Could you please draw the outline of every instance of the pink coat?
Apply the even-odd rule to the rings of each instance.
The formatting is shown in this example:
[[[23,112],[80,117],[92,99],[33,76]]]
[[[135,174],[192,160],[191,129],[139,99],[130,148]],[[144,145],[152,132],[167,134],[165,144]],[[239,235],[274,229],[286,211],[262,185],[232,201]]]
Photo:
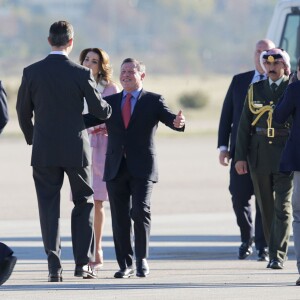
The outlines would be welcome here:
[[[92,185],[94,192],[94,200],[108,201],[108,196],[106,188],[106,184],[103,180],[103,176],[107,145],[107,136],[105,123],[100,125],[92,128],[88,130],[90,138],[90,142],[92,149]],[[111,83],[105,87],[98,85],[99,89],[98,89],[102,96],[103,97],[119,92],[119,89],[117,85],[113,83]]]

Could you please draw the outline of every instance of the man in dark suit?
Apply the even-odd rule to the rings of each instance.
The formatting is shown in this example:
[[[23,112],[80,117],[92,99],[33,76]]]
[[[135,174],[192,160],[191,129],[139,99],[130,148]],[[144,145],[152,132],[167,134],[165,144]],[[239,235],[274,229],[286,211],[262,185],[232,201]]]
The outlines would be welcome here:
[[[60,210],[60,191],[63,184],[64,172],[68,176],[71,188],[74,205],[71,218],[73,252],[76,265],[74,275],[78,277],[91,278],[96,278],[88,263],[93,257],[93,213],[93,205],[90,168],[91,158],[89,141],[82,114],[85,99],[90,113],[100,119],[107,119],[111,114],[111,108],[101,97],[96,88],[96,83],[90,70],[69,60],[68,55],[72,51],[74,34],[72,25],[66,21],[58,21],[51,25],[48,40],[52,50],[46,58],[24,69],[22,81],[18,94],[17,103],[17,112],[20,126],[28,144],[33,145],[31,162],[38,201],[41,227],[44,246],[48,259],[49,276],[48,280],[52,282],[62,281],[62,269],[60,257],[61,249],[59,228]]]
[[[8,246],[3,243],[0,242],[0,285],[1,285],[7,281],[12,273],[17,260],[17,258],[13,255],[13,251]],[[0,132],[1,134],[3,130],[7,123],[9,119],[8,115],[7,104],[6,93],[2,85],[1,80],[0,83]]]
[[[164,98],[160,95],[145,91],[142,84],[145,77],[145,64],[129,57],[122,62],[120,74],[120,80],[124,91],[104,98],[112,106],[113,112],[112,117],[105,122],[108,133],[108,143],[104,174],[104,179],[107,185],[111,211],[113,234],[116,256],[120,269],[114,274],[114,278],[128,278],[134,274],[133,257],[132,220],[133,220],[134,241],[136,262],[136,276],[145,278],[149,273],[149,267],[147,262],[151,222],[150,200],[153,184],[158,181],[158,172],[154,137],[159,121],[174,130],[183,131],[185,126],[185,119],[181,111],[175,116],[166,105]]]
[[[288,121],[289,118],[293,117],[293,121],[290,134],[282,154],[280,164],[280,171],[287,173],[294,172],[293,183],[292,203],[293,219],[293,229],[294,247],[296,255],[298,274],[300,274],[300,104],[299,100],[300,90],[300,58],[298,58],[297,69],[297,74],[294,75],[296,82],[290,84],[287,88],[284,95],[274,109],[273,117],[276,122],[283,124]],[[296,285],[300,286],[300,276],[296,282]]]
[[[248,90],[244,106],[239,125],[236,144],[235,159],[235,165],[237,172],[241,175],[248,173],[248,163],[250,171],[255,193],[261,212],[264,232],[269,248],[270,261],[266,267],[276,269],[283,269],[287,254],[290,232],[291,206],[292,178],[291,173],[284,173],[279,171],[279,165],[281,154],[289,135],[290,119],[283,124],[279,124],[274,121],[272,117],[273,108],[278,102],[288,85],[290,69],[290,60],[288,54],[282,49],[275,48],[261,52],[261,62],[268,76],[268,79],[251,84]]]
[[[238,255],[238,259],[244,259],[253,253],[252,246],[253,240],[255,235],[255,244],[258,256],[258,261],[268,261],[268,257],[267,244],[264,236],[260,211],[256,201],[256,210],[255,225],[253,230],[251,199],[254,192],[250,174],[248,173],[241,176],[237,174],[234,165],[234,157],[236,138],[238,126],[244,103],[249,85],[252,83],[267,78],[260,64],[260,53],[264,50],[270,49],[276,47],[272,41],[264,39],[257,42],[256,44],[254,56],[255,70],[235,75],[232,80],[224,101],[221,113],[218,135],[218,148],[220,149],[219,160],[220,164],[226,167],[231,159],[230,170],[230,177],[229,190],[232,196],[232,201],[233,207],[236,217],[237,223],[240,229],[241,239],[242,244],[239,248]]]

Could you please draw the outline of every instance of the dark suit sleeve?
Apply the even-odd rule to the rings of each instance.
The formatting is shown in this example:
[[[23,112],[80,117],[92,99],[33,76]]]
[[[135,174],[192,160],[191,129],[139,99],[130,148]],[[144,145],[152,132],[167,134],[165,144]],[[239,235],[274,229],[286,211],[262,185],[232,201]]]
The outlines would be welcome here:
[[[0,134],[3,130],[3,129],[7,123],[9,118],[8,115],[7,102],[6,93],[0,81]]]
[[[221,146],[225,146],[229,147],[229,139],[230,137],[233,120],[233,93],[235,77],[233,77],[233,78],[230,85],[224,100],[221,113],[218,132],[218,142],[217,146],[218,148]]]
[[[26,78],[26,71],[24,70],[21,84],[18,92],[16,108],[20,127],[24,135],[26,141],[28,145],[32,145],[33,133],[33,120],[32,122],[33,114],[33,105],[30,93],[28,87],[28,82]]]
[[[105,123],[106,120],[103,120],[96,117],[89,112],[90,113],[84,114],[83,113],[83,118],[85,125],[86,128],[94,127],[95,126]],[[111,106],[109,106],[110,108],[111,113],[112,111]],[[106,98],[102,99],[105,101],[106,101]],[[101,98],[101,95],[100,96]]]
[[[281,124],[288,120],[289,116],[293,114],[296,108],[295,100],[299,101],[298,100],[299,96],[299,92],[300,82],[296,82],[289,85],[286,90],[284,94],[276,106],[273,113],[273,120],[278,123]]]
[[[92,76],[93,76],[91,71],[89,71],[88,73],[87,71],[88,77],[88,79],[84,81],[84,94],[88,108],[89,114],[90,114],[97,118],[101,120],[105,120],[109,118],[111,115],[112,110],[110,105],[102,98],[101,94],[97,91],[96,87],[96,83]]]
[[[167,126],[176,131],[178,131],[183,132],[185,129],[185,124],[182,128],[178,128],[174,127],[173,122],[176,117],[176,114],[172,113],[172,112],[168,107],[165,102],[164,98],[161,96],[160,95],[159,102],[159,107],[160,105],[159,114],[159,120]]]
[[[89,114],[84,114],[83,117],[86,129],[87,128],[93,127],[99,125],[103,123],[105,123],[105,121],[97,118],[91,114],[87,113]]]

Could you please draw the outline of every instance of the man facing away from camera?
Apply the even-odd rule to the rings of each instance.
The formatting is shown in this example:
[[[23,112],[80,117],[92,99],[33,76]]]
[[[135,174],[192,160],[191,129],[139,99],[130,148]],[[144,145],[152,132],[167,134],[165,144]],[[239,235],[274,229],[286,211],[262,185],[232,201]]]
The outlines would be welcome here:
[[[91,186],[91,157],[89,141],[82,114],[85,99],[90,113],[98,119],[108,119],[111,114],[111,108],[101,97],[96,88],[96,83],[90,70],[71,61],[68,56],[73,47],[74,30],[71,24],[66,21],[59,21],[51,24],[48,40],[51,47],[51,52],[46,58],[25,68],[23,72],[22,82],[18,92],[17,105],[17,112],[20,126],[27,143],[32,146],[32,155],[31,162],[38,202],[41,229],[44,246],[48,261],[49,274],[48,281],[53,282],[62,281],[61,247],[60,236],[60,193],[65,173],[69,178],[74,206],[71,217],[71,228],[73,251],[76,266],[74,276],[86,278],[97,278],[88,263],[93,260],[94,250],[93,219],[94,214],[93,193]]]

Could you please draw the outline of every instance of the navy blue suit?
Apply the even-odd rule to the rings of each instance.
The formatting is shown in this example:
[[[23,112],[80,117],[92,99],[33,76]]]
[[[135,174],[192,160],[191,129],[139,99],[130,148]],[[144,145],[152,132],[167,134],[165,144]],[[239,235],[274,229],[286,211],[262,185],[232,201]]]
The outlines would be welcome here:
[[[280,162],[280,171],[285,172],[293,172],[293,183],[292,204],[293,220],[292,224],[293,226],[294,248],[296,257],[298,273],[300,274],[300,200],[300,160],[299,154],[300,152],[300,99],[300,81],[296,81],[288,86],[283,97],[280,100],[273,113],[273,117],[275,121],[282,124],[288,120],[291,115],[293,120],[291,131],[282,154]]]
[[[234,157],[236,141],[237,131],[247,92],[254,75],[255,70],[239,74],[234,76],[226,95],[223,105],[220,119],[218,135],[218,147],[223,146],[228,146],[231,160],[230,175],[230,181],[229,190],[232,196],[233,207],[237,220],[238,225],[240,228],[242,242],[248,242],[253,236],[253,231],[252,212],[250,199],[254,192],[250,174],[238,175],[234,166]],[[257,203],[256,204],[255,238],[256,249],[263,249],[267,246],[262,229],[261,215]]]
[[[284,95],[279,102],[275,108],[273,113],[273,117],[274,121],[281,124],[288,120],[291,115],[293,117],[293,121],[291,130],[290,135],[287,141],[284,149],[282,153],[280,164],[280,171],[283,172],[300,171],[300,155],[299,157],[300,149],[300,95],[300,80],[290,84],[287,88]]]
[[[154,138],[159,122],[163,123],[170,128],[177,131],[184,131],[184,128],[178,129],[174,127],[173,122],[176,117],[167,106],[164,99],[161,95],[142,90],[139,96],[130,119],[129,126],[125,128],[122,117],[121,108],[121,103],[123,96],[122,92],[104,98],[111,106],[113,112],[111,118],[105,121],[108,133],[108,142],[105,165],[104,178],[106,182],[110,203],[114,241],[117,260],[121,269],[132,266],[133,260],[132,219],[134,222],[133,230],[134,232],[134,239],[135,255],[137,260],[148,257],[148,252],[151,222],[150,198],[154,182],[158,182],[158,172],[156,148]],[[85,121],[88,128],[102,122],[86,114]],[[93,119],[97,122],[93,124]]]

